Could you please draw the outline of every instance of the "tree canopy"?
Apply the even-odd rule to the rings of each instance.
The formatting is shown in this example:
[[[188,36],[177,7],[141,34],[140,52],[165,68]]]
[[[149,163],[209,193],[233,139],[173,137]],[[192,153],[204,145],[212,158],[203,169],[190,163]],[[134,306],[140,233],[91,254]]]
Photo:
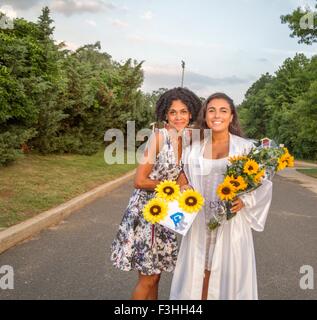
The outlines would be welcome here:
[[[304,43],[310,45],[317,42],[317,12],[307,7],[306,9],[298,8],[291,13],[286,15],[281,15],[281,22],[288,25],[292,32],[290,36],[293,38],[295,37],[299,38],[298,41],[300,43]],[[317,0],[315,7],[317,10]]]
[[[13,28],[0,28],[0,166],[15,160],[21,154],[21,150],[32,150],[43,153],[62,152],[72,153],[91,154],[95,152],[102,146],[105,130],[112,128],[118,128],[125,132],[126,120],[135,120],[137,130],[149,125],[153,120],[153,101],[156,95],[146,94],[141,91],[143,80],[142,63],[131,59],[121,63],[114,61],[108,53],[102,52],[100,42],[85,45],[79,48],[75,52],[67,50],[64,43],[56,43],[53,36],[54,32],[53,21],[48,7],[44,7],[36,23],[27,21],[22,18],[15,18]]]
[[[249,89],[242,104],[238,107],[238,111],[245,134],[249,137],[260,139],[267,136],[273,139],[278,143],[284,144],[299,158],[317,159],[317,137],[316,139],[317,128],[317,55],[309,59],[302,54],[298,54],[293,58],[287,58],[274,75],[266,74],[262,75]]]

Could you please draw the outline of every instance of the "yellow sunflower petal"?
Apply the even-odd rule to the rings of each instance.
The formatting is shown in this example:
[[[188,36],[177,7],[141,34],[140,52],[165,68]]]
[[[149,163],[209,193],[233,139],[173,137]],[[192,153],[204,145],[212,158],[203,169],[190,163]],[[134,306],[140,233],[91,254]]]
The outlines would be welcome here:
[[[265,169],[263,169],[259,171],[254,177],[255,184],[256,182],[257,184],[260,183],[265,174]]]
[[[277,171],[279,171],[285,169],[285,168],[287,164],[287,163],[281,160],[281,158],[279,158],[278,161]]]
[[[231,183],[234,187],[235,187],[236,191],[244,190],[246,189],[248,185],[247,184],[242,176],[238,176],[236,179],[234,176],[226,176],[225,180],[223,181]]]
[[[287,148],[285,147],[283,147],[284,153],[285,154],[289,154],[289,152]]]
[[[249,175],[256,174],[258,172],[259,168],[259,166],[257,162],[253,160],[248,160],[245,164],[243,170],[243,172]]]
[[[178,184],[175,181],[165,180],[161,182],[160,182],[155,189],[155,190],[157,193],[157,198],[160,198],[165,199],[168,201],[172,201],[178,198],[180,194],[180,188]]]
[[[144,206],[143,211],[143,215],[145,220],[153,224],[154,224],[161,221],[162,220],[167,216],[168,206],[167,204],[163,199],[153,198]]]
[[[229,161],[232,163],[242,160],[246,160],[248,159],[247,156],[237,155],[239,156],[235,156],[229,157]]]
[[[200,193],[192,189],[188,189],[183,192],[178,200],[179,204],[179,207],[182,208],[185,212],[190,213],[197,212],[200,210],[204,203],[204,199]]]
[[[293,156],[289,156],[288,161],[288,165],[286,166],[290,167],[294,167],[294,157]]]
[[[236,195],[236,189],[230,182],[226,181],[225,181],[219,185],[217,189],[217,194],[220,199],[228,201],[233,200]]]
[[[285,169],[286,167],[290,167],[294,166],[294,157],[293,157],[288,153],[284,153],[278,160],[278,164],[277,171]]]

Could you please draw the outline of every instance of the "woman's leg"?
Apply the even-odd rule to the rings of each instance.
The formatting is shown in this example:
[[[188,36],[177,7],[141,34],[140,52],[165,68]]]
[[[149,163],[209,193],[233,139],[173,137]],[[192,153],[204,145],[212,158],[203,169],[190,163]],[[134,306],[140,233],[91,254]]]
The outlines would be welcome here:
[[[154,275],[142,275],[139,271],[139,277],[138,282],[132,294],[131,300],[138,300],[157,299],[158,289],[158,285],[160,278],[160,274]]]
[[[148,297],[148,300],[157,300],[158,298],[158,291],[160,278],[160,274],[155,275],[156,277],[157,278],[155,283]]]
[[[203,282],[202,296],[202,300],[207,300],[208,292],[209,282],[210,278],[210,274],[211,272],[207,270],[205,270],[205,274]]]

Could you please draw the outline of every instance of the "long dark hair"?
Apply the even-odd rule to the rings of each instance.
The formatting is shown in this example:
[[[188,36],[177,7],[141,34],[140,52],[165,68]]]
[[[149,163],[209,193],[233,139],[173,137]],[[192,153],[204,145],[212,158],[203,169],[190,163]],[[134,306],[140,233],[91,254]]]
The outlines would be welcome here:
[[[232,134],[242,137],[243,133],[240,125],[236,108],[233,101],[229,96],[224,93],[220,92],[218,92],[209,96],[205,101],[198,115],[197,120],[195,124],[195,128],[197,128],[201,129],[201,138],[203,138],[203,133],[204,129],[209,129],[206,122],[206,113],[207,107],[210,101],[214,99],[223,99],[228,102],[228,103],[230,107],[232,115],[233,113],[233,117],[232,121],[229,126],[229,132]]]

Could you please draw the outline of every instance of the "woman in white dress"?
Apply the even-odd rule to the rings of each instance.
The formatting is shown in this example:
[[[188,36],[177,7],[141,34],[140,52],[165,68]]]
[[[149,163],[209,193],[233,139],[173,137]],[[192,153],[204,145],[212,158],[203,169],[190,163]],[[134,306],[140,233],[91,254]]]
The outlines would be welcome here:
[[[214,209],[220,199],[216,194],[217,185],[223,180],[229,157],[245,154],[252,148],[253,142],[241,137],[241,131],[235,107],[231,98],[222,93],[217,93],[210,96],[205,102],[198,117],[198,126],[202,129],[206,129],[210,134],[199,141],[194,141],[183,153],[184,172],[179,180],[183,189],[192,187],[202,193],[205,199],[205,205],[192,224],[191,228],[182,241],[172,282],[170,299],[258,299],[256,270],[252,230],[263,231],[271,201],[272,193],[272,182],[265,179],[259,188],[249,193],[241,195],[233,203],[231,211],[237,215],[212,231],[208,229],[207,224],[214,213]]]

